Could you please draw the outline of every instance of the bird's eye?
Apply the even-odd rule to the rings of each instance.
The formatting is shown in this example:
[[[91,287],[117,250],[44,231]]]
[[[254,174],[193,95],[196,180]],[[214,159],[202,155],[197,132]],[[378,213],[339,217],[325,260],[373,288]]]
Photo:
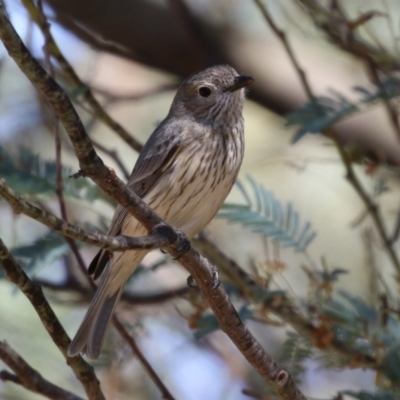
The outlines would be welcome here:
[[[208,97],[211,93],[211,89],[210,89],[207,87],[200,87],[199,90],[199,94],[203,97]]]

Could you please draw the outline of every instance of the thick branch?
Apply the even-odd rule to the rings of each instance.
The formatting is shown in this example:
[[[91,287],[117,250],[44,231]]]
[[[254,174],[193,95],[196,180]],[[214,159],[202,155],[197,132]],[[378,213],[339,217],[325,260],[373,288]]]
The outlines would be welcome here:
[[[41,374],[30,366],[26,361],[15,352],[7,343],[0,341],[0,359],[10,368],[14,371],[16,375],[11,374],[7,371],[0,371],[0,379],[4,381],[8,380],[21,385],[33,392],[38,393],[53,400],[83,400],[82,398],[57,386],[43,378]]]
[[[9,53],[24,73],[42,93],[57,113],[73,145],[83,173],[89,177],[120,204],[151,232],[156,226],[165,222],[155,213],[106,167],[97,155],[70,101],[61,88],[54,82],[31,56],[5,15],[4,9],[0,6],[0,37]],[[243,324],[221,284],[216,290],[215,287],[215,267],[193,249],[182,255],[177,242],[165,248],[175,258],[179,257],[179,261],[190,273],[196,281],[210,305],[219,322],[221,328],[230,338],[245,357],[266,381],[270,383],[283,399],[292,400],[305,400],[304,396],[297,387],[286,370],[279,367],[272,358],[260,345]]]
[[[44,296],[40,287],[32,282],[25,273],[0,239],[0,261],[5,271],[8,278],[15,284],[16,284],[32,304],[45,328],[73,371],[78,380],[80,380],[90,400],[105,400],[105,399],[94,371],[93,367],[86,363],[81,356],[73,357],[68,357],[67,353],[67,349],[70,343],[70,339]]]

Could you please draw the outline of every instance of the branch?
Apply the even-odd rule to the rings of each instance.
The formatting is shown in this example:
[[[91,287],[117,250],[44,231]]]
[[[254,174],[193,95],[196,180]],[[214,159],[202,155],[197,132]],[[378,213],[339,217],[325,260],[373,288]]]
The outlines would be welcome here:
[[[0,194],[11,206],[16,214],[22,213],[42,223],[51,229],[60,233],[65,236],[85,243],[89,245],[94,245],[110,251],[119,251],[136,249],[141,250],[147,249],[148,250],[157,249],[168,245],[177,240],[177,236],[173,229],[165,224],[156,225],[152,233],[146,236],[140,237],[133,237],[121,235],[113,237],[96,232],[89,232],[78,226],[67,222],[44,210],[30,203],[17,194],[7,185],[5,180],[0,177]]]
[[[256,4],[259,8],[264,17],[273,31],[281,41],[295,69],[300,78],[300,80],[307,95],[310,99],[314,98],[311,88],[307,80],[306,74],[299,64],[288,40],[285,32],[278,27],[274,21],[267,8],[262,2],[261,0],[254,0]]]
[[[28,11],[31,17],[42,31],[47,40],[49,52],[55,58],[67,77],[74,86],[82,92],[82,96],[92,109],[97,117],[111,129],[135,151],[140,152],[143,146],[127,131],[105,111],[93,94],[89,86],[85,85],[81,80],[72,67],[63,55],[61,51],[50,32],[46,21],[41,17],[40,12],[34,4],[32,0],[22,0],[22,2]]]
[[[154,370],[151,365],[144,356],[133,337],[130,335],[128,333],[117,317],[114,315],[112,320],[114,326],[123,339],[128,343],[132,350],[134,354],[138,359],[142,366],[146,371],[155,384],[160,390],[162,395],[162,399],[170,400],[174,400],[174,398],[165,386]]]
[[[114,160],[114,161],[120,169],[123,174],[124,178],[127,180],[129,179],[130,175],[129,171],[127,169],[115,149],[110,149],[107,147],[92,139],[92,142],[94,146]]]
[[[16,375],[12,374],[7,371],[0,371],[0,380],[4,381],[11,381],[22,386],[31,391],[42,395],[54,400],[83,400],[82,398],[53,384],[44,378],[42,376],[39,372],[34,369],[21,357],[4,341],[0,341],[0,359],[14,371]]]
[[[302,312],[293,306],[293,302],[282,293],[277,295],[268,297],[263,303],[263,307],[291,326],[297,331],[311,337],[317,337],[319,326],[309,321],[314,320],[314,316],[311,318],[306,317]],[[239,275],[242,283],[240,287],[243,291],[248,292],[250,296],[258,287],[246,271],[234,260],[230,258],[204,236],[202,233],[199,238],[195,240],[195,244],[199,243],[203,254],[222,270],[233,271]],[[352,357],[358,360],[360,366],[369,367],[380,371],[380,362],[377,358],[358,352],[350,347],[347,342],[341,340],[335,336],[329,344],[329,349],[346,356]]]
[[[59,116],[60,120],[69,136],[78,159],[82,175],[88,176],[138,220],[149,232],[153,231],[155,227],[165,223],[146,203],[132,192],[117,176],[104,166],[102,160],[98,157],[82,124],[68,97],[55,81],[46,73],[35,59],[31,56],[7,18],[2,7],[0,5],[0,37],[8,52],[23,72],[41,92]],[[304,396],[297,387],[286,370],[279,366],[250,333],[239,317],[222,285],[215,289],[215,276],[216,268],[192,248],[183,255],[179,248],[179,243],[174,243],[164,248],[175,258],[179,258],[179,262],[185,267],[196,281],[218,320],[221,330],[226,333],[244,356],[250,363],[284,400],[305,400]]]
[[[40,287],[32,282],[25,273],[8,250],[0,238],[0,261],[5,271],[7,276],[13,283],[17,285],[31,303],[45,328],[56,345],[61,352],[77,378],[82,384],[90,400],[105,400],[95,373],[93,367],[86,363],[81,356],[73,357],[68,357],[67,350],[70,343],[70,339],[44,296]],[[0,11],[2,10],[0,5]]]
[[[384,51],[380,48],[371,45],[365,41],[354,32],[357,27],[377,15],[382,15],[373,11],[365,14],[353,21],[347,21],[342,10],[339,6],[338,2],[335,2],[336,7],[331,10],[326,8],[317,0],[294,0],[298,3],[307,11],[314,24],[328,36],[332,42],[343,50],[356,57],[364,60],[367,59],[382,68],[390,70],[395,70],[399,68],[400,64],[396,57],[392,57],[389,53]]]

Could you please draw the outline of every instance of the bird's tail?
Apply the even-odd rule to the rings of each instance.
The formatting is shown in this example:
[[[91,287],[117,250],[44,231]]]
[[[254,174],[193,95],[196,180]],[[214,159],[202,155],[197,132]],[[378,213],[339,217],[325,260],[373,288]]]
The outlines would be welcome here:
[[[97,290],[83,321],[80,326],[76,335],[70,344],[68,350],[68,355],[71,357],[84,352],[90,359],[97,359],[99,356],[107,327],[111,319],[114,310],[123,290],[123,286],[112,293],[106,290],[108,281],[110,276],[110,268],[107,268],[101,280],[101,283]]]

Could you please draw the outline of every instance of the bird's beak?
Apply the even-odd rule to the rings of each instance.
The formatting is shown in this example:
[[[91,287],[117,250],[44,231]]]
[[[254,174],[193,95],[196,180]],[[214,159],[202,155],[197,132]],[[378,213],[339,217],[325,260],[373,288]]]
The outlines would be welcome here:
[[[237,90],[245,87],[249,85],[254,82],[254,79],[252,77],[248,76],[241,75],[234,78],[234,84],[226,89],[226,91],[233,92]]]

